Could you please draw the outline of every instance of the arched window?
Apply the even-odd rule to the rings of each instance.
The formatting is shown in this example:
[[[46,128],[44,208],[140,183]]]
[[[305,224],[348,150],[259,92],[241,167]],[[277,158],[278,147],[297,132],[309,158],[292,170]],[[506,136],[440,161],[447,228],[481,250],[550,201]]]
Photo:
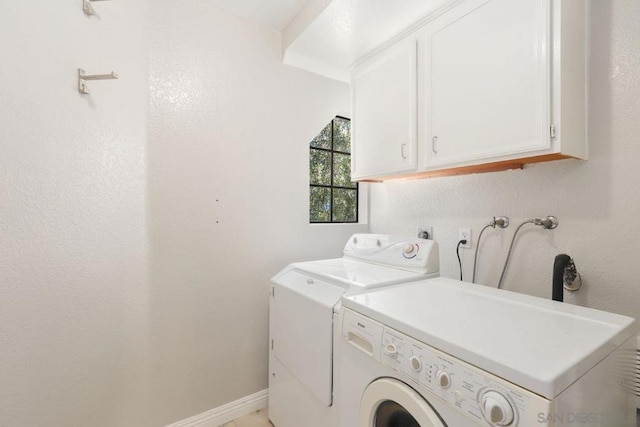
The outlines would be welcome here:
[[[351,181],[351,143],[350,120],[344,117],[336,116],[310,144],[310,223],[358,223],[358,184]]]

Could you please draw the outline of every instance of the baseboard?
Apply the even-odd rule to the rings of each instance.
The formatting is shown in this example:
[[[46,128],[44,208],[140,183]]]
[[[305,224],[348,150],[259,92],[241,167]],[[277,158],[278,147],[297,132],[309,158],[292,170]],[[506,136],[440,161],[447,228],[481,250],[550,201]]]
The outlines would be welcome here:
[[[218,427],[237,418],[267,407],[268,390],[266,389],[205,412],[177,422],[166,427]]]

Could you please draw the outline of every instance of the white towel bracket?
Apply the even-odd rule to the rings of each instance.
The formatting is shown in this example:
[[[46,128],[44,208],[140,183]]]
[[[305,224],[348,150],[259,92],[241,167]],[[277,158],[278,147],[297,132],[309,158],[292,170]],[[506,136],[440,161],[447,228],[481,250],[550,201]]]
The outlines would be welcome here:
[[[102,1],[110,1],[108,0],[83,0],[83,12],[88,16],[92,16],[96,15],[96,12],[92,4],[93,2]]]
[[[111,80],[119,78],[118,74],[112,71],[111,73],[107,74],[98,74],[92,75],[86,74],[83,69],[79,68],[78,71],[78,89],[81,94],[89,94],[90,91],[87,85],[87,81],[92,80]]]

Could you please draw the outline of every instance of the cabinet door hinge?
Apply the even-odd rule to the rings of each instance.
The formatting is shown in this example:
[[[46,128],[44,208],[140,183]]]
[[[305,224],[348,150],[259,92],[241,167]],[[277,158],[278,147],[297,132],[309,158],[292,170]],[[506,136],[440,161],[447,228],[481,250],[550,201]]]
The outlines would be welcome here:
[[[552,139],[556,137],[556,131],[555,126],[553,123],[550,127],[550,138],[552,138]]]
[[[270,294],[272,298],[275,298],[275,286],[273,285],[271,286],[271,290]]]
[[[271,350],[275,349],[274,348],[274,341],[272,338],[271,343]]]

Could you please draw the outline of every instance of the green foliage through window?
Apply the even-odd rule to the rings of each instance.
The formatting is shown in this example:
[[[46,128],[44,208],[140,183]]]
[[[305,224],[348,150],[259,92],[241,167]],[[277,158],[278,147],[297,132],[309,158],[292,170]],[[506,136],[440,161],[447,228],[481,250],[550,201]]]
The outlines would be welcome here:
[[[350,119],[338,116],[330,122],[310,144],[310,223],[335,223],[358,222],[358,184],[351,181],[351,150]]]

